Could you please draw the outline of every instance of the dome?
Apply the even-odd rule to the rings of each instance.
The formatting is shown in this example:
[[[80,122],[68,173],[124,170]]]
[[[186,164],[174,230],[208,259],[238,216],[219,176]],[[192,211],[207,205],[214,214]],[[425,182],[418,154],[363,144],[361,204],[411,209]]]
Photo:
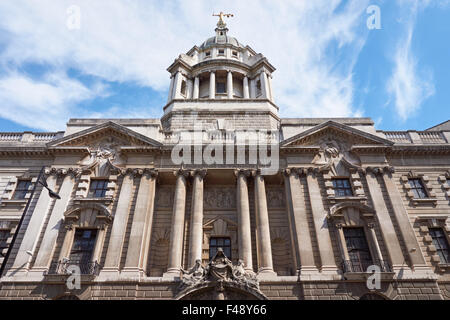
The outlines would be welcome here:
[[[201,50],[213,46],[218,45],[229,44],[236,47],[244,48],[244,47],[241,43],[240,44],[236,38],[229,36],[225,33],[224,35],[220,35],[220,34],[216,36],[208,38],[200,47]]]

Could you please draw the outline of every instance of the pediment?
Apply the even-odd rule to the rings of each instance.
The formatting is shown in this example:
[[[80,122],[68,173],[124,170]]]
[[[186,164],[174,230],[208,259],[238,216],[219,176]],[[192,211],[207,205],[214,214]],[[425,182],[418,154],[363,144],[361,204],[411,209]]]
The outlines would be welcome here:
[[[318,146],[322,145],[324,141],[331,141],[329,140],[339,141],[346,144],[354,145],[390,146],[394,143],[390,141],[370,133],[333,121],[327,121],[281,142],[280,147],[295,147]]]
[[[145,136],[137,132],[111,121],[109,121],[104,123],[58,139],[50,142],[46,145],[50,148],[77,147],[87,147],[91,149],[97,149],[100,145],[113,144],[116,146],[153,147],[158,147],[162,145],[160,142]]]

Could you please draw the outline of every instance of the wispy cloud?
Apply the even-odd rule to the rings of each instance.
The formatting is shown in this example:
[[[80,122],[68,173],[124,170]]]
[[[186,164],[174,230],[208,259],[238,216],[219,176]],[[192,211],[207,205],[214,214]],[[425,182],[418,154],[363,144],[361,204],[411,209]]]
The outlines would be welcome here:
[[[402,121],[406,120],[417,112],[424,101],[435,93],[435,88],[431,71],[424,68],[419,68],[418,62],[413,53],[411,46],[417,14],[422,9],[428,5],[431,1],[419,1],[421,0],[409,1],[404,0],[398,2],[409,9],[406,18],[406,31],[403,37],[399,42],[396,49],[394,57],[394,67],[393,72],[387,84],[387,88],[388,92],[392,97],[395,103],[395,108],[398,115]]]
[[[31,80],[19,72],[25,63],[43,64],[65,71],[73,69],[102,81],[133,83],[162,92],[168,89],[169,75],[165,69],[179,53],[188,51],[194,44],[198,45],[213,34],[215,19],[210,15],[214,11],[226,10],[235,13],[235,17],[228,22],[230,34],[267,56],[277,68],[273,82],[276,99],[281,108],[283,116],[297,117],[318,116],[351,116],[360,113],[353,108],[353,68],[366,39],[365,12],[370,0],[324,0],[306,1],[288,0],[281,2],[267,1],[228,1],[225,8],[201,0],[183,1],[96,1],[80,0],[40,1],[17,0],[0,2],[0,66],[7,66],[15,71],[2,76],[4,83],[11,83],[20,79],[27,84],[31,94],[38,94],[36,88],[44,88],[58,98],[49,99],[55,114],[52,125],[32,121],[16,116],[7,116],[6,104],[0,104],[0,116],[28,126],[43,128],[51,126],[62,129],[68,117],[80,115],[76,104],[95,98],[96,89],[77,79],[66,78],[64,82],[51,81],[45,78]],[[9,102],[9,108],[15,104],[22,109],[28,102],[42,110],[49,103],[43,98],[25,101],[8,95],[18,93],[10,88],[3,90],[3,99]],[[66,29],[67,8],[74,4],[81,8],[81,30]],[[80,94],[75,96],[66,88],[69,84],[75,86]],[[131,113],[140,114],[149,110],[136,110]],[[160,110],[163,105],[153,107]]]

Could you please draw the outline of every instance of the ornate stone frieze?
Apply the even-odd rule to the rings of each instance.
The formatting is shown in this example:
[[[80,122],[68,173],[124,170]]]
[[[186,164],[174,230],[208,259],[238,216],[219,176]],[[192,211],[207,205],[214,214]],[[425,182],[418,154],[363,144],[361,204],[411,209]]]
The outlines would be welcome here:
[[[236,189],[231,187],[208,187],[210,188],[205,188],[204,193],[204,203],[205,209],[231,209],[236,208]]]

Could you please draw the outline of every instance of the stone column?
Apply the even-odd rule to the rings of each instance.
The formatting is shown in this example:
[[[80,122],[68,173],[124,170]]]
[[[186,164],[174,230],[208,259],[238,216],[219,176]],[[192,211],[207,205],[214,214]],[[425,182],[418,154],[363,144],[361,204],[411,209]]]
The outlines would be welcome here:
[[[170,85],[168,94],[168,98],[167,102],[169,102],[173,99],[173,95],[174,81],[174,76],[171,76],[170,79]]]
[[[265,187],[264,179],[259,170],[254,172],[255,196],[256,226],[257,247],[258,255],[258,274],[264,274],[275,275],[273,268],[269,221]]]
[[[33,211],[31,207],[26,214],[31,215],[28,225],[25,230],[25,232],[12,267],[7,274],[11,276],[17,275],[21,272],[26,272],[30,265],[29,265],[36,248],[37,243],[45,221],[51,201],[51,199],[48,192],[43,186],[34,209]],[[46,179],[47,185],[51,190],[55,190],[57,177],[56,176],[56,171],[47,169],[45,171],[46,175],[51,174]]]
[[[233,99],[233,76],[231,71],[228,71],[227,76],[227,91],[228,99]]]
[[[368,168],[366,171],[366,179],[368,186],[374,209],[375,209],[377,218],[381,231],[387,252],[394,271],[401,269],[404,265],[404,260],[402,250],[392,221],[383,197],[383,193],[378,181],[376,175],[381,173],[381,170]]]
[[[157,172],[153,170],[146,169],[142,176],[136,200],[136,202],[128,245],[127,255],[124,269],[121,273],[133,276],[144,276],[148,255],[153,219],[155,192],[155,188]]]
[[[65,227],[66,231],[62,246],[60,250],[59,258],[58,261],[63,261],[61,260],[65,258],[68,259],[70,255],[71,247],[73,242],[75,231],[75,227],[72,225],[66,225]]]
[[[265,71],[263,71],[260,73],[261,91],[262,97],[265,99],[269,99],[268,90],[267,75]]]
[[[182,98],[181,93],[181,88],[182,76],[181,72],[178,71],[175,76],[174,86],[173,93],[173,98],[176,99],[180,99]]]
[[[123,173],[124,175],[119,197],[117,207],[114,214],[114,218],[112,227],[104,266],[101,272],[100,276],[106,276],[109,274],[113,276],[118,276],[119,268],[126,230],[132,200],[133,180],[136,172],[129,169]]]
[[[215,99],[215,92],[216,88],[215,79],[215,73],[216,72],[212,71],[210,73],[209,91],[209,98],[211,99]]]
[[[194,99],[198,99],[199,97],[199,78],[197,75],[194,80],[193,98]]]
[[[381,262],[383,261],[383,257],[381,251],[376,234],[375,228],[375,224],[373,223],[369,223],[367,226],[369,230],[371,239],[371,243],[373,244],[373,249],[374,247],[376,256],[374,257],[375,259],[375,264],[378,262],[382,263]],[[382,271],[386,271],[384,269],[385,266],[384,265],[380,265]]]
[[[308,170],[307,175],[307,181],[310,200],[314,223],[321,261],[321,272],[328,273],[337,273],[338,269],[336,265],[327,219],[320,188],[317,175],[320,174],[314,170]]]
[[[268,83],[267,81],[268,86],[269,98],[272,102],[274,102],[273,95],[272,84],[272,80],[271,82],[272,77],[270,74],[268,77],[267,75],[267,79]]]
[[[243,95],[244,99],[249,99],[250,96],[249,91],[249,83],[248,78],[246,75],[243,79]]]
[[[428,266],[422,253],[413,228],[410,221],[400,193],[392,177],[393,168],[385,168],[383,178],[385,185],[399,228],[399,230],[403,239],[414,271],[417,272],[424,272],[426,273],[431,272],[431,268]]]
[[[239,255],[239,259],[243,260],[245,270],[249,271],[253,271],[253,267],[251,241],[251,233],[250,216],[249,205],[248,190],[247,179],[250,175],[249,171],[239,170],[241,171],[234,171],[237,178],[237,200],[238,222],[238,237]]]
[[[303,171],[302,170],[291,168],[293,169],[286,169],[284,175],[285,187],[289,221],[293,244],[296,260],[296,269],[300,269],[302,274],[309,273],[317,273],[318,271],[314,261],[312,242],[310,234],[306,209],[306,204],[303,192],[301,188],[300,175]]]
[[[350,258],[346,244],[345,236],[343,230],[343,225],[341,224],[337,224],[336,227],[338,231],[339,242],[339,246],[341,251],[342,259],[347,262],[350,261]]]
[[[60,170],[59,173],[65,175],[61,186],[59,192],[60,199],[56,201],[50,216],[35,262],[33,268],[37,271],[48,271],[55,248],[58,234],[60,232],[61,226],[67,206],[70,200],[74,185],[77,172],[75,171]]]
[[[195,265],[195,261],[199,259],[200,261],[202,258],[203,230],[203,181],[206,174],[206,170],[196,170],[192,172],[193,180],[193,190],[192,203],[191,216],[189,250],[189,269]]]
[[[175,192],[173,208],[172,221],[170,237],[169,254],[168,267],[167,272],[162,276],[172,278],[180,275],[180,271],[182,266],[183,239],[185,223],[185,214],[186,192],[186,187],[188,172],[183,170],[179,170],[174,173],[177,176]]]

